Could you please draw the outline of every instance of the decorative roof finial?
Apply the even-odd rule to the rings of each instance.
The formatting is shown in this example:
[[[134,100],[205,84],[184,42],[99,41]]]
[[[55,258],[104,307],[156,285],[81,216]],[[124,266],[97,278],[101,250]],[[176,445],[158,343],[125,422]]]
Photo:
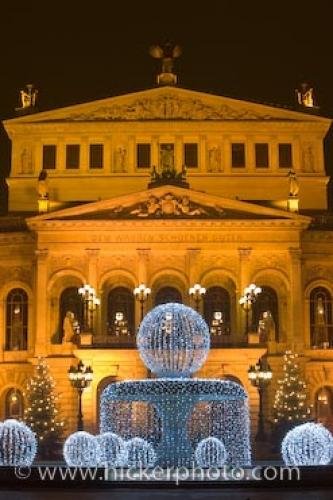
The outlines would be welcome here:
[[[316,106],[313,88],[307,83],[306,84],[305,82],[300,84],[300,88],[296,89],[295,90],[296,97],[298,105],[303,107],[310,108],[317,108],[318,110],[318,106]]]
[[[16,107],[16,111],[23,112],[31,112],[36,106],[38,91],[34,86],[33,84],[27,84],[25,89],[20,90],[20,96],[21,106],[17,108]]]
[[[157,59],[161,59],[162,64],[161,71],[157,76],[157,84],[162,86],[163,85],[177,85],[177,75],[173,72],[174,66],[174,60],[179,57],[182,53],[181,47],[170,42],[167,42],[161,46],[159,45],[154,45],[150,47],[149,52],[151,56]]]

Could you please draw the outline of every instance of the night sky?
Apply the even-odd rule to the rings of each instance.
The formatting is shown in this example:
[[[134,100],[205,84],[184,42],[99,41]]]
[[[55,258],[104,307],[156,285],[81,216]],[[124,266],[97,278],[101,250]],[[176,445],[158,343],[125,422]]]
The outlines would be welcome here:
[[[79,2],[75,0],[34,2],[8,1],[0,3],[0,119],[14,116],[13,110],[19,103],[19,91],[27,83],[34,83],[39,90],[39,110],[49,109],[148,88],[154,86],[157,62],[148,55],[149,45],[169,39],[183,46],[183,54],[177,63],[180,86],[243,99],[293,106],[294,102],[294,89],[302,80],[313,84],[322,114],[333,117],[333,1],[302,2],[289,0],[289,2],[186,0],[172,1],[102,1]],[[1,170],[5,176],[9,168],[9,144],[2,133],[0,145]],[[331,172],[331,142],[328,140],[327,169]]]

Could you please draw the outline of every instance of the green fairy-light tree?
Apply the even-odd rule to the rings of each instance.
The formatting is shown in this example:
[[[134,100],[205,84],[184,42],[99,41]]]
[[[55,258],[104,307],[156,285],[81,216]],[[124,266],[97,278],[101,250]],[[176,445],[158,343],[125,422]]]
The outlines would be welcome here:
[[[311,416],[311,408],[307,403],[307,386],[301,375],[298,363],[298,354],[289,350],[284,353],[284,365],[283,367],[284,375],[282,379],[278,381],[278,388],[276,392],[273,410],[273,414],[275,427],[285,431],[294,426],[310,420]]]
[[[64,422],[59,415],[58,406],[58,396],[54,390],[55,386],[54,381],[46,362],[43,358],[39,358],[35,368],[35,372],[27,384],[25,394],[27,404],[24,414],[24,421],[36,434],[38,440],[40,456],[43,457],[51,456],[53,451],[60,440],[64,429]]]

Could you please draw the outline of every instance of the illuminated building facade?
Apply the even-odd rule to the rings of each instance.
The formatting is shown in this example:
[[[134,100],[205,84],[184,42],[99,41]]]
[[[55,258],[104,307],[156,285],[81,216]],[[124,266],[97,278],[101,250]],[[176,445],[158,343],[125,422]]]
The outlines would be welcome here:
[[[95,378],[82,397],[86,428],[94,431],[98,426],[100,392],[111,381],[144,378],[148,375],[135,348],[135,334],[143,311],[166,301],[182,302],[199,308],[211,328],[212,350],[199,376],[239,380],[249,394],[253,428],[257,423],[258,393],[248,379],[248,370],[267,350],[273,373],[270,395],[265,398],[266,418],[270,417],[275,385],[282,372],[282,354],[288,346],[299,352],[317,417],[324,421],[333,420],[333,236],[327,211],[327,176],[325,172],[323,141],[332,122],[301,103],[296,110],[259,104],[163,85],[157,88],[45,112],[21,112],[20,116],[3,122],[12,143],[11,172],[9,178],[9,214],[1,218],[0,313],[0,418],[21,415],[24,404],[23,389],[38,356],[46,357],[61,396],[61,407],[72,431],[75,425],[77,399],[66,372],[77,358],[92,366]],[[248,312],[238,304],[245,288],[253,282],[262,290]],[[132,291],[142,283],[151,289],[139,302]],[[187,291],[197,283],[207,292],[194,299]],[[79,294],[77,290],[89,284],[91,288]]]

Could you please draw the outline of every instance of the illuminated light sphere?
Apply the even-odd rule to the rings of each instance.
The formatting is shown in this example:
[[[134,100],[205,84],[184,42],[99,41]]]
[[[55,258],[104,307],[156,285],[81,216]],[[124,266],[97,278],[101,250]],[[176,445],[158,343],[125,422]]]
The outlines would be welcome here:
[[[99,435],[96,438],[100,448],[100,460],[99,465],[106,467],[121,467],[127,463],[127,449],[125,441],[118,435],[111,432],[107,432]]]
[[[214,437],[209,437],[200,441],[197,446],[195,452],[195,458],[196,464],[200,467],[206,468],[213,467],[222,467],[226,462],[228,454],[224,445],[222,441]]]
[[[282,442],[281,451],[283,460],[286,465],[305,466],[326,465],[332,460],[332,452],[333,438],[331,433],[324,427],[320,424],[312,423],[305,423],[294,428],[287,433]]]
[[[210,346],[210,336],[207,324],[198,312],[182,304],[174,303],[168,303],[157,306],[147,314],[141,323],[137,337],[137,344],[142,360],[149,369],[160,377],[187,377],[198,370],[206,360]]]
[[[92,435],[84,431],[79,431],[70,435],[65,441],[63,451],[63,455],[67,465],[77,467],[95,467],[101,462],[101,451],[97,439]]]
[[[155,465],[157,458],[155,451],[153,447],[150,443],[145,440],[141,438],[135,437],[126,442],[127,453],[128,453],[126,465],[130,468],[151,467]]]
[[[31,466],[37,453],[37,440],[33,431],[26,425],[14,419],[9,419],[0,425],[0,465],[5,466]]]

